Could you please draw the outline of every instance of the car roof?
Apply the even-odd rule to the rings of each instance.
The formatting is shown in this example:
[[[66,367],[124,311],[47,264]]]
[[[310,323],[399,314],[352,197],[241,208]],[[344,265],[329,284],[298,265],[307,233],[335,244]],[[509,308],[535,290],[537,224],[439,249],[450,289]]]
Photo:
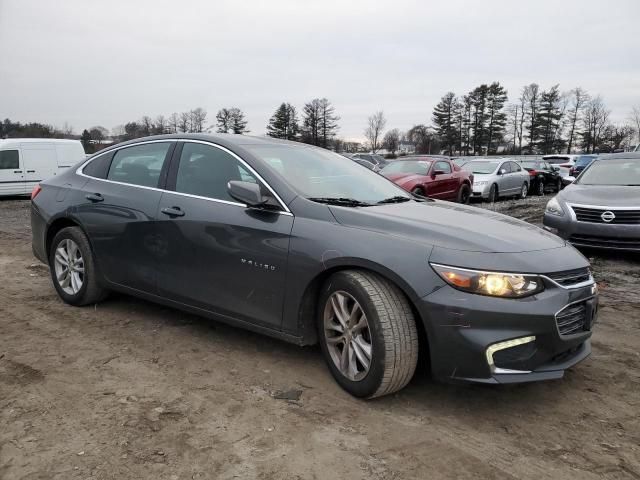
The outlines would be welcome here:
[[[629,159],[640,160],[640,152],[620,152],[622,153],[606,154],[598,155],[597,160],[618,159]]]

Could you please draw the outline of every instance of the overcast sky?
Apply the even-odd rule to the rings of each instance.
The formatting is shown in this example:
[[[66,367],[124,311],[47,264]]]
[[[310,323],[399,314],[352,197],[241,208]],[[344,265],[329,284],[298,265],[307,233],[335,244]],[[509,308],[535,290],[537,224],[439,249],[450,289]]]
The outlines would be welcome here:
[[[361,139],[367,116],[379,109],[386,113],[389,128],[409,129],[415,123],[430,123],[432,108],[447,90],[462,95],[481,83],[501,81],[514,101],[523,85],[536,81],[543,89],[557,83],[566,91],[578,85],[603,97],[615,121],[624,121],[633,105],[640,105],[640,0],[535,0],[434,1],[274,0],[131,1],[109,0],[0,0],[0,117],[61,125],[67,121],[77,132],[97,124],[110,128],[135,119],[203,107],[213,122],[218,108],[236,106],[245,111],[252,134],[264,134],[268,118],[282,101],[291,102],[300,110],[304,102],[316,97],[327,97],[336,107],[343,138]]]

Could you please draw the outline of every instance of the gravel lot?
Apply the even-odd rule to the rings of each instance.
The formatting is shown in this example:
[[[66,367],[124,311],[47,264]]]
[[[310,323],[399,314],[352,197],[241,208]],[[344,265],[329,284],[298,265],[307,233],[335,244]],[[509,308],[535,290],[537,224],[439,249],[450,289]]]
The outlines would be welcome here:
[[[317,348],[301,348],[125,296],[114,296],[98,306],[77,309],[63,304],[55,294],[46,267],[36,263],[30,248],[29,201],[0,199],[0,479],[140,479],[218,479],[241,478],[280,479],[400,479],[423,478],[640,479],[640,257],[589,253],[601,291],[602,307],[594,335],[592,356],[569,372],[562,381],[503,387],[454,386],[435,383],[422,371],[400,394],[368,402],[351,398],[334,383]],[[495,209],[539,224],[546,198],[498,202]]]

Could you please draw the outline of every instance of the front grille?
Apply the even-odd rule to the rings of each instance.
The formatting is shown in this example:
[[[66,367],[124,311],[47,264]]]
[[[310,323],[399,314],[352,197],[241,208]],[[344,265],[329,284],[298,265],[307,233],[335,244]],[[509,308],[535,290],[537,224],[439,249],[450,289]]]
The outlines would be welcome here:
[[[578,333],[582,331],[588,330],[589,324],[587,321],[587,306],[586,302],[582,302],[568,306],[556,315],[556,321],[560,335],[568,335]]]
[[[547,274],[547,276],[559,284],[568,287],[585,282],[591,280],[591,274],[589,269],[586,266],[585,268],[563,271]]]
[[[606,248],[633,250],[640,250],[640,238],[618,238],[589,235],[579,234],[581,235],[574,235],[570,236],[569,241],[570,242],[580,246]]]
[[[576,219],[581,222],[613,224],[640,224],[640,209],[635,210],[617,209],[593,208],[571,206],[576,216]],[[602,214],[606,212],[611,212],[616,217],[608,222],[603,221]]]

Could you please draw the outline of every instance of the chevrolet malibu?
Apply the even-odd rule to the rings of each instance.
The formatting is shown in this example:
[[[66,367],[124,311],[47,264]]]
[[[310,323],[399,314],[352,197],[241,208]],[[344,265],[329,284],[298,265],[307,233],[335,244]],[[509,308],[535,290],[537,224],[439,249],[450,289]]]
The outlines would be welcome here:
[[[35,188],[32,194],[33,253],[49,266],[54,287],[63,301],[76,306],[98,303],[111,291],[123,292],[301,345],[319,343],[331,374],[344,389],[358,397],[372,398],[398,391],[412,379],[419,358],[429,365],[435,378],[450,381],[508,383],[560,378],[564,371],[589,355],[591,333],[597,310],[597,293],[587,260],[563,240],[527,223],[489,211],[413,196],[381,176],[328,151],[296,143],[237,135],[171,135],[139,139],[108,148]]]

